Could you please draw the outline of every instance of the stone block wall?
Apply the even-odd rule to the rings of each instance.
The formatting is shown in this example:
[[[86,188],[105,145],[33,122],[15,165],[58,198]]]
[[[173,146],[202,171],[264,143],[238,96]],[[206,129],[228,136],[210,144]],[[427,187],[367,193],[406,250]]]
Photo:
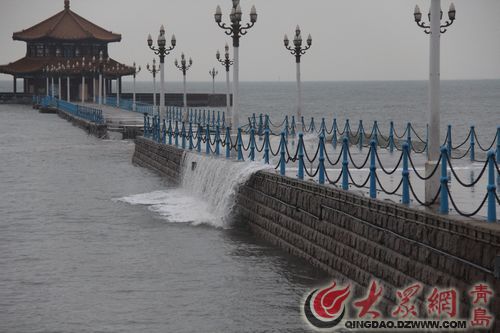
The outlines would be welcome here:
[[[256,234],[292,254],[305,259],[315,266],[336,276],[340,275],[356,284],[366,288],[372,279],[382,281],[386,298],[381,302],[386,311],[395,304],[396,290],[418,281],[424,285],[423,295],[428,295],[432,287],[455,287],[461,289],[461,315],[469,318],[470,309],[466,293],[472,285],[478,282],[486,282],[495,289],[496,295],[490,309],[492,314],[500,315],[500,279],[494,278],[495,262],[500,255],[500,224],[488,224],[484,220],[458,219],[410,208],[390,201],[373,200],[350,191],[346,191],[330,186],[321,186],[310,181],[301,181],[266,171],[260,171],[252,176],[246,184],[241,187],[237,197],[236,216],[250,225]],[[140,137],[136,142],[135,163],[158,171],[172,180],[180,179],[180,165],[184,152],[176,148],[157,144]],[[493,330],[500,332],[500,319]]]

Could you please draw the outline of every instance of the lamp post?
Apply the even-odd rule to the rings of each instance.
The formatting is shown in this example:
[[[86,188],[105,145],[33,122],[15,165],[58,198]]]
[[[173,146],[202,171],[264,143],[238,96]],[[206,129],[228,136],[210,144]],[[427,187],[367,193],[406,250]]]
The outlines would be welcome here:
[[[302,115],[302,102],[301,79],[301,73],[300,68],[301,56],[305,54],[307,50],[311,47],[312,43],[312,38],[310,34],[307,39],[307,46],[302,47],[302,39],[300,27],[297,25],[293,42],[294,46],[289,46],[289,40],[287,35],[285,33],[284,40],[284,45],[286,49],[290,51],[291,54],[295,56],[296,62],[296,69],[297,91],[297,96],[296,115],[298,120],[300,120]]]
[[[134,71],[133,76],[133,106],[132,104],[133,111],[136,111],[136,76],[141,70],[141,66],[137,67],[136,68],[136,64],[134,61],[133,66]]]
[[[193,63],[191,58],[189,58],[189,62],[187,62],[184,53],[181,54],[181,59],[180,66],[178,61],[176,58],[174,63],[177,68],[183,73],[183,97],[184,113],[183,117],[184,121],[188,121],[187,97],[186,82],[186,75],[187,71],[191,68],[192,64]]]
[[[67,102],[70,102],[70,75],[71,67],[70,62],[71,61],[67,60],[66,69],[66,82],[67,88],[66,86],[67,92]]]
[[[153,111],[154,113],[157,109],[156,102],[156,75],[159,71],[160,70],[156,68],[156,61],[154,58],[152,64],[153,62],[152,68],[148,63],[146,67],[149,72],[153,75]],[[158,112],[158,117],[159,115],[159,110]]]
[[[171,42],[171,46],[166,48],[166,44],[165,31],[163,24],[160,29],[160,33],[158,37],[157,42],[158,46],[156,47],[153,46],[153,41],[151,35],[148,36],[147,42],[150,49],[154,51],[155,54],[159,56],[160,60],[160,87],[161,91],[160,96],[160,114],[164,113],[165,107],[165,93],[164,78],[165,74],[164,67],[164,61],[166,56],[175,48],[176,44],[176,40],[175,35],[172,35]]]
[[[414,18],[417,25],[423,29],[425,33],[430,35],[430,65],[429,88],[429,132],[427,152],[428,152],[428,159],[425,165],[426,175],[430,175],[438,162],[440,157],[440,35],[446,32],[448,27],[452,25],[455,19],[456,12],[454,4],[451,3],[448,13],[448,20],[441,24],[443,13],[441,10],[441,0],[431,0],[431,7],[428,15],[430,24],[425,24],[422,20],[422,14],[418,5],[415,7]],[[425,182],[425,198],[427,203],[432,201],[440,186],[440,181],[438,173],[434,173],[436,174]],[[439,13],[439,15],[430,15],[434,13]]]
[[[231,90],[229,74],[230,70],[230,66],[233,65],[233,61],[228,57],[230,57],[229,52],[229,47],[227,43],[226,42],[225,49],[225,55],[224,59],[221,59],[221,56],[219,51],[217,51],[216,56],[217,60],[225,67],[226,71],[226,83],[227,87],[226,96],[226,115],[227,113],[229,119],[231,118],[230,109],[230,88]]]
[[[248,23],[243,27],[241,23],[242,17],[242,12],[239,0],[232,0],[233,5],[230,16],[231,25],[229,26],[222,22],[222,12],[220,6],[217,6],[216,11],[214,15],[215,21],[218,25],[220,27],[225,30],[226,35],[231,36],[233,40],[234,54],[233,88],[233,102],[232,123],[231,125],[234,131],[239,127],[239,113],[238,109],[239,105],[239,43],[240,37],[246,35],[249,29],[254,26],[254,25],[257,20],[257,13],[254,5],[252,6],[250,14],[250,23]]]
[[[218,74],[218,72],[214,67],[213,69],[209,71],[209,74],[212,78],[212,94],[215,94],[215,78]]]

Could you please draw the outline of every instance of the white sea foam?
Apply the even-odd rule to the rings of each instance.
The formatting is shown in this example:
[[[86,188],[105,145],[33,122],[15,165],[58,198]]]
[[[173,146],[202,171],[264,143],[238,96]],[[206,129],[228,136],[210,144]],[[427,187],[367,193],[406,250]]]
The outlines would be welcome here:
[[[182,184],[180,188],[170,189],[148,193],[132,195],[117,200],[134,205],[147,205],[151,211],[155,212],[170,222],[180,222],[196,224],[208,224],[216,227],[227,228],[230,224],[230,215],[235,203],[236,195],[239,187],[247,181],[254,172],[271,167],[260,162],[241,162],[229,161],[223,158],[214,158],[187,152],[184,157],[182,164]]]

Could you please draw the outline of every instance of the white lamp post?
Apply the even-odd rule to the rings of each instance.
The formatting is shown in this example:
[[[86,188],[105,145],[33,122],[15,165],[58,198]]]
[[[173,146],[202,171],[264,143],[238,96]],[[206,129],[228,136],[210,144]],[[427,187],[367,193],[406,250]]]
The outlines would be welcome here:
[[[158,46],[156,47],[153,46],[153,41],[151,35],[148,36],[147,42],[150,49],[154,51],[155,54],[159,56],[160,60],[160,90],[161,88],[160,97],[160,114],[165,114],[165,79],[164,62],[166,55],[170,54],[170,52],[174,49],[176,44],[176,40],[175,35],[172,35],[171,42],[171,46],[167,48],[166,43],[165,30],[163,24],[160,29],[160,33],[158,37],[157,42]]]
[[[217,60],[225,67],[226,71],[226,83],[227,87],[226,94],[226,109],[227,119],[231,119],[230,104],[230,92],[231,88],[230,83],[230,76],[229,74],[230,70],[230,66],[233,65],[233,61],[228,57],[230,57],[229,52],[229,47],[227,43],[225,46],[225,55],[224,59],[221,59],[219,50],[218,52],[217,50],[216,56]]]
[[[153,64],[151,68],[149,64],[147,64],[147,69],[153,76],[153,113],[156,112],[158,112],[158,116],[160,116],[159,113],[159,111],[157,111],[156,98],[156,74],[158,73],[158,69],[156,67],[156,61],[157,60],[153,59]]]
[[[178,61],[176,58],[174,63],[177,68],[183,73],[183,100],[184,112],[183,119],[186,123],[188,121],[188,117],[187,98],[186,75],[187,71],[192,67],[193,62],[191,58],[189,58],[189,63],[187,63],[184,53],[181,54],[181,59],[180,66]]]
[[[308,36],[307,41],[307,46],[302,47],[302,39],[300,27],[297,25],[293,42],[293,47],[289,46],[289,40],[286,33],[284,37],[284,42],[285,48],[291,52],[291,54],[295,56],[296,62],[296,70],[297,92],[297,101],[296,110],[297,120],[300,121],[302,114],[302,102],[301,79],[301,72],[300,68],[301,56],[305,54],[307,50],[311,47],[312,43],[312,39],[311,35]]]
[[[442,25],[441,20],[443,14],[441,10],[441,0],[431,0],[431,7],[428,15],[431,24],[427,25],[422,21],[422,14],[418,5],[415,7],[414,18],[417,25],[424,29],[425,33],[430,35],[430,56],[429,95],[429,134],[427,150],[428,154],[428,159],[425,165],[426,175],[430,175],[439,161],[440,155],[440,147],[441,143],[440,138],[440,35],[446,32],[448,27],[454,23],[456,12],[455,7],[452,2],[449,8],[448,15],[449,20]],[[436,172],[434,176],[425,181],[425,199],[427,203],[431,203],[440,187],[440,180],[439,173]],[[432,15],[435,13],[439,13],[439,15]]]
[[[134,71],[133,76],[133,103],[132,108],[133,106],[133,111],[136,111],[136,75],[141,71],[141,67],[139,66],[137,69],[136,64],[134,61],[133,66]]]
[[[239,126],[239,109],[238,111],[239,103],[239,41],[240,37],[246,34],[251,27],[253,27],[257,19],[257,13],[254,5],[252,6],[250,14],[250,23],[247,23],[245,27],[241,25],[242,15],[241,7],[238,0],[233,0],[233,5],[230,17],[231,24],[228,26],[224,23],[222,23],[222,12],[220,6],[217,6],[214,17],[217,24],[223,29],[227,35],[232,37],[233,41],[234,53],[233,88],[233,102],[232,123],[231,125],[234,132]]]

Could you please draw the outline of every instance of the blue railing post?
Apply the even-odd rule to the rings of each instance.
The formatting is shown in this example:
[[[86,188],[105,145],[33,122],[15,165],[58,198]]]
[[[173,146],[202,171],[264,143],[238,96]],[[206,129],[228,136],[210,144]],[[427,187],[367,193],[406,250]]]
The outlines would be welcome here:
[[[172,120],[169,120],[169,126],[167,132],[168,130],[168,144],[171,145],[172,143],[172,136],[173,132],[172,125]]]
[[[488,193],[487,210],[487,218],[488,222],[493,223],[491,222],[496,222],[497,217],[496,216],[496,198],[495,194],[496,192],[495,177],[495,173],[497,173],[495,166],[495,152],[492,150],[490,150],[487,155],[488,161],[488,182],[487,189]]]
[[[193,111],[191,108],[189,111],[188,109],[189,115],[189,122],[192,122],[193,120]]]
[[[296,126],[295,117],[296,116],[292,115],[291,128],[291,135],[294,136],[295,136],[296,132],[295,133]]]
[[[333,144],[335,149],[336,149],[337,145],[337,130],[338,130],[337,126],[337,122],[336,118],[334,118],[333,123],[333,127],[332,144]]]
[[[349,185],[348,164],[349,164],[348,157],[349,142],[347,137],[344,136],[342,142],[343,148],[342,173],[342,189],[347,190],[349,189]]]
[[[305,130],[305,125],[304,116],[301,116],[301,127],[300,132],[304,132]]]
[[[375,199],[377,195],[376,190],[376,154],[377,144],[375,140],[371,140],[370,143],[371,150],[370,151],[370,197],[374,199]]]
[[[225,127],[226,127],[225,115],[225,111],[223,111],[222,114],[222,126]]]
[[[208,156],[210,153],[210,140],[211,142],[210,133],[210,126],[208,123],[206,126],[205,136],[206,142],[205,141],[206,147],[205,152]]]
[[[373,141],[374,139],[377,146],[378,146],[378,131],[379,133],[378,125],[378,121],[376,120],[374,121],[373,130]]]
[[[143,129],[144,137],[147,137],[147,113],[144,113],[144,118]]]
[[[318,174],[318,183],[320,184],[324,184],[325,182],[325,162],[324,164],[325,158],[324,154],[325,146],[325,137],[323,133],[323,131],[320,135],[319,140],[319,146],[320,144],[319,151],[319,162],[318,169],[319,167]]]
[[[200,124],[198,124],[197,131],[197,152],[200,153],[201,153],[202,133],[202,125]]]
[[[405,141],[402,146],[403,150],[403,165],[402,176],[403,180],[402,187],[402,203],[407,205],[410,203],[409,176],[408,158],[409,154],[409,144]]]
[[[323,117],[321,121],[320,129],[320,133],[321,131],[323,134],[326,129],[325,118]]]
[[[230,129],[229,125],[227,128],[226,126],[226,135],[225,139],[226,151],[226,158],[228,159],[230,158],[231,144]]]
[[[260,136],[261,134],[262,136],[263,126],[263,116],[262,112],[259,116],[258,132]]]
[[[475,126],[471,126],[470,129],[470,160],[473,161],[475,160]]]
[[[310,130],[311,133],[314,133],[315,131],[315,126],[314,117],[311,117]]]
[[[252,121],[251,121],[253,129],[254,128],[256,128],[257,124],[256,118],[256,114],[254,112],[252,115]]]
[[[362,150],[363,146],[364,129],[363,125],[363,121],[361,120],[359,120],[359,128],[358,132],[359,138],[359,150]]]
[[[297,175],[298,179],[303,180],[304,178],[304,150],[303,133],[299,133],[298,152],[298,173]]]
[[[264,147],[264,160],[265,164],[269,164],[269,149],[270,151],[269,144],[270,146],[269,140],[270,138],[269,133],[269,129],[267,129],[265,130]]]
[[[287,141],[288,140],[289,132],[289,124],[288,115],[286,115],[285,118],[284,124],[285,128],[284,129],[286,137]]]
[[[212,110],[212,127],[215,127],[215,110]]]
[[[167,130],[166,120],[164,118],[163,120],[163,131],[162,140],[163,144],[166,144]]]
[[[215,142],[215,153],[216,155],[220,155],[220,149],[219,145],[220,141],[220,128],[218,124],[216,125]]]
[[[203,113],[203,120],[202,124],[203,126],[206,125],[206,111],[204,108]]]
[[[157,118],[155,115],[152,119],[152,138],[155,142],[157,140],[157,136],[156,138],[157,133],[156,126]]]
[[[285,154],[286,146],[285,148],[286,143],[285,139],[285,135],[282,131],[281,135],[280,148],[280,163],[279,161],[280,169],[280,174],[281,176],[285,176],[286,170],[286,163]]]
[[[238,157],[238,161],[240,161],[244,160],[243,157],[242,147],[242,143],[241,128],[238,128],[237,137],[237,141]]]
[[[410,153],[412,149],[411,129],[412,127],[411,128],[411,124],[409,121],[407,124],[407,144],[408,142]]]
[[[269,116],[267,113],[265,116],[265,121],[264,126],[265,130],[266,128],[270,128],[270,125]]]
[[[255,131],[252,127],[250,130],[250,148],[249,157],[251,161],[254,161],[255,159]]]
[[[186,147],[186,134],[185,123],[183,122],[182,121],[181,136],[182,149],[185,149]]]
[[[192,150],[193,148],[193,135],[192,126],[192,122],[190,122],[189,125],[189,150]]]
[[[447,186],[448,178],[447,166],[448,160],[447,158],[448,154],[447,147],[443,145],[441,148],[441,176],[440,181],[441,185],[440,202],[440,213],[445,214],[449,214],[448,194],[448,190]]]
[[[496,155],[496,162],[499,163],[500,163],[500,126],[498,127],[497,128],[497,138]],[[497,176],[497,183],[500,187],[500,173],[498,173]]]
[[[350,124],[349,119],[346,119],[344,130],[344,137],[348,139],[349,142],[350,132]]]
[[[390,121],[390,125],[389,140],[389,149],[390,153],[393,153],[394,149],[394,125],[393,121]]]
[[[451,157],[452,147],[452,129],[451,125],[448,125],[447,128],[447,145],[448,151],[450,154]]]
[[[179,130],[178,126],[178,122],[176,119],[175,125],[175,129],[174,136],[175,146],[178,147],[179,141],[178,143]]]
[[[220,111],[217,111],[217,125],[220,126],[221,125],[220,120],[221,119],[220,116]]]

